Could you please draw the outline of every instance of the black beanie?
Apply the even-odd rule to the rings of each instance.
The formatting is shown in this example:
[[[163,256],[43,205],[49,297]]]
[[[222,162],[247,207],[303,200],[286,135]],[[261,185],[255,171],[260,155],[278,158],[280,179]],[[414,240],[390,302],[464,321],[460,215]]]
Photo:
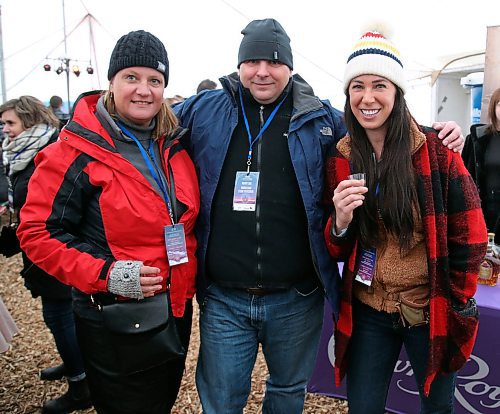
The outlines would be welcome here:
[[[250,60],[276,60],[286,65],[293,70],[293,60],[292,51],[290,45],[290,39],[280,23],[273,19],[265,19],[263,20],[255,20],[249,23],[241,32],[244,36],[239,49],[238,58],[238,69],[243,62]]]
[[[165,82],[165,87],[168,83],[169,73],[169,65],[168,56],[164,45],[159,39],[150,33],[143,30],[137,30],[129,33],[121,37],[116,44],[111,55],[108,72],[108,80],[111,80],[114,75],[122,69],[135,66],[150,67],[164,74]]]

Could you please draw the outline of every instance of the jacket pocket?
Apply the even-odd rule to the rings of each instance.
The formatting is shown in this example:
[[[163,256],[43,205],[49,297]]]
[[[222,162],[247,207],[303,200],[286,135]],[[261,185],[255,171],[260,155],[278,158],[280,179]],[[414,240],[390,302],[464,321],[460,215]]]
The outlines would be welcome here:
[[[448,310],[447,345],[447,358],[443,368],[444,372],[451,372],[458,371],[467,361],[472,351],[477,333],[479,317],[479,313],[476,302],[474,298],[470,298],[464,306],[452,303]]]

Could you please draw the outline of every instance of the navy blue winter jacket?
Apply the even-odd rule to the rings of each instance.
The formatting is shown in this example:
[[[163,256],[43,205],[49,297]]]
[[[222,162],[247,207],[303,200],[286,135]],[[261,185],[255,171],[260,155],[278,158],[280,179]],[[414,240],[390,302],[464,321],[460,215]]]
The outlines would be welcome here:
[[[327,219],[330,213],[323,202],[324,176],[324,167],[327,150],[346,134],[341,112],[335,109],[326,101],[322,101],[314,95],[312,88],[298,75],[293,75],[293,110],[288,133],[288,146],[307,216],[310,245],[313,261],[335,315],[338,315],[340,277],[335,263],[327,250],[323,234]],[[210,222],[212,203],[231,138],[238,121],[238,104],[236,99],[239,81],[238,75],[234,73],[219,80],[224,89],[205,91],[188,99],[174,108],[182,126],[188,128],[191,132],[184,135],[184,142],[195,164],[199,176],[201,199],[200,213],[198,219],[198,300],[202,302],[206,288],[210,283],[206,276],[205,258],[210,232]]]

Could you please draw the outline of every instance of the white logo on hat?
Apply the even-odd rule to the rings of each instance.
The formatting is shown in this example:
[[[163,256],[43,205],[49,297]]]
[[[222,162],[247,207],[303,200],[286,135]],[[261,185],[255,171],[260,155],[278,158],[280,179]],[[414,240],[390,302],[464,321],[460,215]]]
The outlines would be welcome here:
[[[163,62],[158,61],[158,65],[157,70],[163,73],[164,73],[166,68],[165,64],[161,63]]]

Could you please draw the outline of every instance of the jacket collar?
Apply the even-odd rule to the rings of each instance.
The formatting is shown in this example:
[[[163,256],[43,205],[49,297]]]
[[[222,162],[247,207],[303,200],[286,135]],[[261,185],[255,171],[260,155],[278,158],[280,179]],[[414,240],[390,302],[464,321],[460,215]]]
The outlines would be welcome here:
[[[297,117],[306,113],[323,108],[323,105],[318,97],[315,96],[312,88],[299,74],[293,74],[291,84],[293,100],[293,110],[292,121]],[[234,105],[237,106],[237,96],[240,82],[238,72],[231,73],[231,74],[221,78],[219,80],[223,88],[232,100]]]
[[[476,124],[471,126],[471,133],[472,137],[478,140],[482,139],[488,135],[487,128],[488,130],[488,125],[486,124]]]

